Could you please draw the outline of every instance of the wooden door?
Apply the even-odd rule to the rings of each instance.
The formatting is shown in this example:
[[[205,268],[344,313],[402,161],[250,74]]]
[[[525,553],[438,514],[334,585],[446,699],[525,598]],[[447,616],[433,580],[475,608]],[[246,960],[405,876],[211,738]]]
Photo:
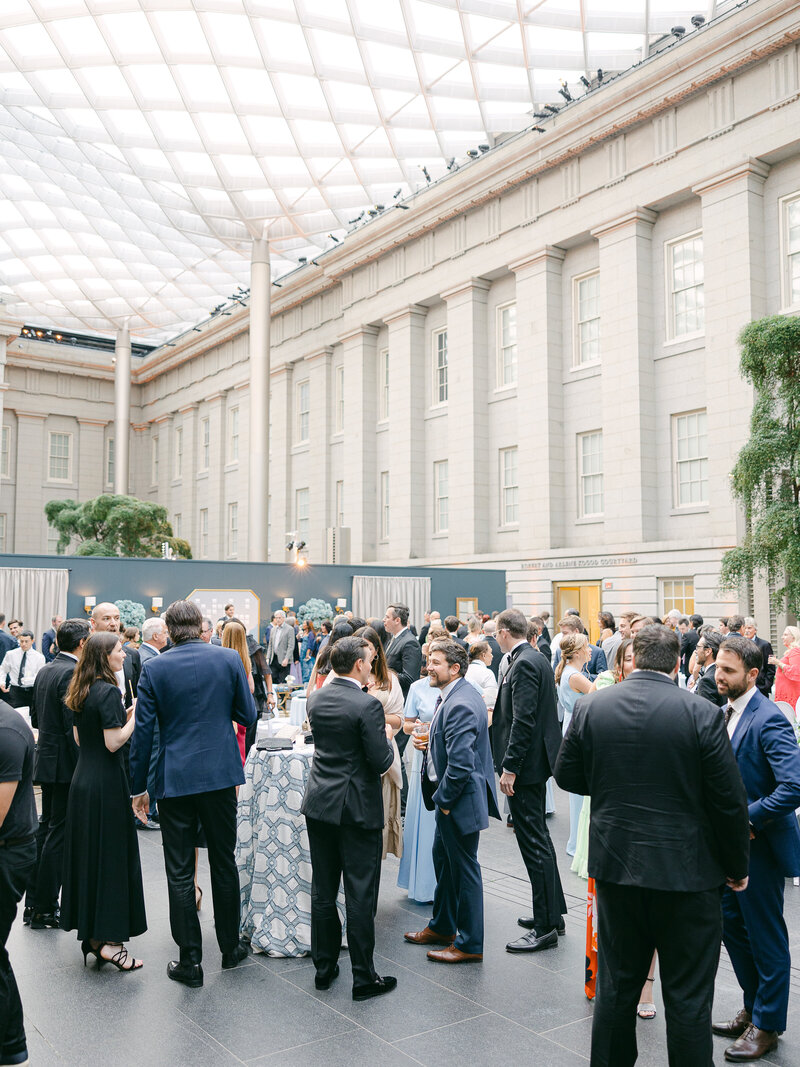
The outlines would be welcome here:
[[[597,618],[601,605],[601,582],[565,582],[563,583],[554,583],[554,600],[556,617],[555,624],[571,609],[577,610],[589,634],[590,639],[593,643],[597,642],[600,632]]]

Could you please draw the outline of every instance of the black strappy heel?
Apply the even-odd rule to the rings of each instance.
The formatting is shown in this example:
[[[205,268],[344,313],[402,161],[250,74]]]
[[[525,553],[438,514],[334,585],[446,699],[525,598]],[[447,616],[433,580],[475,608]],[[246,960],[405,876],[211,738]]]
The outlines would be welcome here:
[[[131,966],[126,966],[129,956],[128,952],[124,945],[119,945],[106,942],[98,948],[95,952],[99,968],[108,963],[115,967],[119,970],[125,972],[134,971],[143,968],[143,961],[130,956],[132,962]],[[102,955],[101,950],[103,946],[118,948],[118,951],[110,958]]]

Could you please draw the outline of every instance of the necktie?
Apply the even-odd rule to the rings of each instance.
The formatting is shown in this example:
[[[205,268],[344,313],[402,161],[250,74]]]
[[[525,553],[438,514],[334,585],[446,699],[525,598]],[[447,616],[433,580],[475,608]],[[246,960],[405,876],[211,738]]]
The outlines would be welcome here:
[[[725,726],[727,727],[733,714],[735,710],[732,704],[729,702],[724,710],[724,716]]]
[[[421,775],[424,782],[427,775],[427,770],[428,756],[430,749],[430,732],[432,724],[429,727],[429,734],[428,747],[423,752],[423,758],[422,760]],[[442,702],[441,693],[437,698],[434,709],[434,718]]]
[[[18,676],[18,685],[22,687],[26,663],[27,655],[27,651],[28,650],[24,651],[21,659],[19,671]]]

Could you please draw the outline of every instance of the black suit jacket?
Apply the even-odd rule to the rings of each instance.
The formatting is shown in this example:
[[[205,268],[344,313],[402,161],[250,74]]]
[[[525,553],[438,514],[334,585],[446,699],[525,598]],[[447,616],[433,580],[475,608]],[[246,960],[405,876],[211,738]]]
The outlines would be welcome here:
[[[693,629],[689,629],[686,633],[682,634],[680,640],[680,657],[681,669],[685,677],[688,678],[690,673],[689,668],[689,664],[691,657],[694,652],[699,639],[699,634],[697,630]]]
[[[393,746],[386,740],[384,709],[378,700],[344,678],[335,679],[310,695],[307,704],[307,712],[314,739],[314,756],[301,810],[307,817],[336,825],[352,825],[367,829],[381,829],[384,824],[381,776],[393,763]]]
[[[139,678],[141,673],[141,658],[138,650],[129,649],[125,648],[126,655],[123,665],[123,670],[125,678],[125,690],[124,703],[126,708],[130,706],[132,699],[135,699],[137,695]]]
[[[484,635],[483,640],[488,643],[492,652],[492,662],[490,668],[495,676],[495,678],[499,678],[499,667],[503,657],[503,653],[495,637],[491,635]]]
[[[513,651],[511,663],[500,685],[493,714],[492,731],[492,745],[495,767],[499,775],[504,769],[516,774],[519,785],[544,783],[551,775],[558,753],[561,737],[561,729],[558,721],[556,688],[552,668],[541,654],[526,642]]]
[[[724,707],[728,702],[726,697],[721,696],[715,682],[715,676],[716,664],[712,663],[704,672],[699,679],[694,691],[695,694],[708,700],[720,707]]]
[[[547,658],[548,662],[552,664],[552,652],[550,643],[546,640],[542,634],[537,640],[537,649]]]
[[[76,660],[60,652],[52,662],[45,665],[37,674],[33,687],[31,710],[31,720],[38,729],[38,737],[34,762],[34,783],[71,783],[79,752],[73,736],[73,713],[63,702],[76,665]]]
[[[398,675],[404,698],[406,698],[411,684],[420,678],[422,662],[422,654],[421,647],[416,637],[407,629],[391,642],[386,653],[388,666]]]
[[[425,644],[430,627],[430,623],[425,623],[421,629],[418,640],[421,648]]]
[[[756,682],[756,686],[763,695],[769,698],[770,692],[775,679],[776,667],[768,663],[768,658],[774,654],[773,648],[769,642],[755,635],[753,642],[758,646],[761,651],[763,660],[763,665],[760,671]]]
[[[671,891],[698,892],[722,886],[727,876],[739,879],[747,875],[749,854],[749,818],[745,791],[723,720],[716,705],[674,685],[668,675],[638,670],[623,682],[579,698],[555,767],[556,782],[568,792],[591,796],[589,875],[617,884]]]

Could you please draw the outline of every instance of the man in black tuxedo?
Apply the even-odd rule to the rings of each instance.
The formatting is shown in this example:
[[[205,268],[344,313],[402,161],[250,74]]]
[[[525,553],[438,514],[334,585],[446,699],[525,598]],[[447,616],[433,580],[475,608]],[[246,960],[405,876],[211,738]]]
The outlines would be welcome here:
[[[534,916],[519,919],[519,924],[531,932],[505,946],[509,952],[535,952],[556,946],[559,934],[565,931],[564,915],[567,910],[553,845],[545,818],[546,782],[553,772],[561,740],[554,676],[550,664],[527,641],[528,623],[521,611],[507,608],[496,619],[498,644],[510,657],[510,663],[500,685],[493,715],[492,745],[495,768],[500,777],[500,789],[507,796],[517,840],[531,883]]]
[[[342,932],[336,903],[340,880],[344,882],[348,942],[353,976],[353,1000],[364,1000],[390,992],[396,987],[397,978],[377,975],[373,961],[375,937],[374,926],[380,878],[384,817],[380,776],[393,764],[392,729],[385,721],[382,704],[366,691],[374,652],[371,645],[361,637],[343,637],[331,649],[331,667],[337,678],[308,697],[307,711],[314,738],[314,758],[301,809],[306,818],[312,867],[311,951],[316,970],[316,989],[327,989],[338,974]]]
[[[548,664],[551,664],[552,658],[552,652],[550,644],[544,639],[543,634],[544,624],[542,618],[534,615],[529,622],[528,637],[529,643],[546,657]]]
[[[687,680],[690,675],[690,662],[692,655],[695,651],[699,638],[699,629],[703,624],[703,616],[693,615],[689,618],[682,616],[678,622],[678,629],[680,633],[681,663],[681,670]]]
[[[589,843],[589,874],[596,879],[598,927],[598,982],[592,1034],[591,1067],[628,1067],[636,1062],[636,1005],[654,953],[657,949],[667,1015],[668,1060],[671,1067],[708,1067],[712,1062],[711,1008],[722,933],[720,890],[726,884],[739,892],[747,886],[749,835],[747,798],[719,708],[675,685],[680,655],[679,634],[655,623],[643,628],[634,638],[635,671],[625,682],[579,698],[556,764],[555,777],[562,789],[591,797],[592,813]]]
[[[385,629],[391,638],[386,648],[387,664],[398,676],[405,701],[412,683],[420,679],[422,664],[422,653],[420,644],[408,627],[409,609],[405,604],[391,604],[386,610],[383,621]],[[407,774],[403,755],[409,739],[408,735],[401,730],[396,739],[401,758],[402,783],[401,802],[401,814],[405,815],[405,810],[408,788]]]
[[[484,640],[488,643],[492,653],[492,661],[490,668],[495,676],[495,678],[499,678],[499,668],[504,654],[495,636],[496,630],[496,625],[494,620],[487,620],[483,627]]]
[[[58,652],[54,659],[39,671],[34,682],[31,707],[31,723],[39,730],[33,768],[33,781],[41,786],[42,808],[37,835],[37,864],[32,873],[26,898],[24,921],[30,921],[31,929],[58,928],[58,903],[61,884],[63,851],[68,794],[78,755],[73,733],[73,714],[64,701],[71,678],[90,630],[88,621],[83,619],[69,619],[62,623],[57,632]]]
[[[764,639],[758,637],[756,620],[752,617],[746,617],[744,622],[743,635],[757,645],[762,654],[763,664],[758,676],[756,687],[765,697],[769,698],[774,682],[776,669],[775,665],[769,663],[769,659],[774,653],[771,643]]]
[[[701,670],[701,674],[694,688],[694,693],[721,707],[727,705],[727,699],[720,694],[716,684],[716,657],[724,636],[714,631],[706,633],[699,638],[695,650],[696,661]]]

